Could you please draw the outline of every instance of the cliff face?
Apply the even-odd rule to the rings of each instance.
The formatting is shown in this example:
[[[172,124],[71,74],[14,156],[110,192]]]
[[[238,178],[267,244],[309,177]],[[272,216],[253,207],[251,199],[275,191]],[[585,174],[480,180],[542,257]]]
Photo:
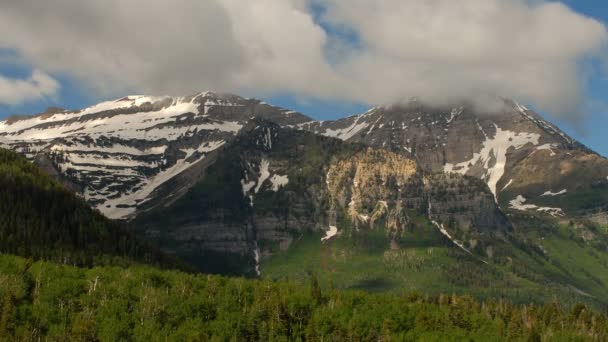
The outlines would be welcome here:
[[[413,213],[423,213],[441,232],[460,246],[468,250],[475,248],[479,240],[505,236],[512,228],[495,204],[494,198],[482,182],[474,178],[452,175],[439,174],[425,175],[414,161],[397,154],[383,150],[376,150],[370,148],[345,160],[341,160],[330,165],[327,175],[328,189],[332,211],[344,212],[343,216],[354,229],[374,229],[377,225],[386,230],[391,239],[391,247],[398,246],[399,237],[407,233],[407,227],[411,222],[409,215]]]
[[[362,231],[377,230],[385,232],[391,242],[386,248],[398,249],[400,239],[414,223],[409,216],[423,216],[435,223],[435,227],[461,247],[468,250],[474,248],[477,241],[489,241],[496,235],[504,236],[511,229],[495,204],[493,196],[480,180],[459,175],[429,175],[422,172],[415,161],[395,153],[342,142],[305,132],[282,129],[276,125],[265,121],[253,121],[245,130],[206,171],[205,177],[181,197],[164,208],[141,214],[133,223],[138,230],[165,248],[200,265],[206,264],[202,260],[211,256],[228,255],[227,259],[245,259],[233,272],[255,275],[265,256],[287,249],[304,234],[317,234],[325,242],[337,235],[355,235]]]
[[[416,175],[417,167],[415,162],[387,151],[368,149],[347,159],[340,160],[330,165],[326,178],[330,197],[334,207],[347,207],[352,222],[368,222],[373,215],[371,211],[381,202],[395,202],[402,185],[409,184],[411,178]]]

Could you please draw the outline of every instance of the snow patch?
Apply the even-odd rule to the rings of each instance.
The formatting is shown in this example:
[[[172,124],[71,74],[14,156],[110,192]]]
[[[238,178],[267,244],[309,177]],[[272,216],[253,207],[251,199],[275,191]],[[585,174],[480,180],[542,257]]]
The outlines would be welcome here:
[[[263,129],[263,135],[260,142],[259,138],[256,143],[258,145],[263,147],[267,150],[271,150],[273,145],[273,143],[272,139],[273,133],[271,129],[267,127],[261,129]],[[257,130],[260,127],[256,127]],[[276,132],[274,135],[276,136]]]
[[[519,111],[522,115],[534,123],[542,127],[548,131],[553,135],[557,134],[561,136],[565,141],[571,144],[574,143],[574,140],[567,136],[567,135],[557,128],[544,120],[536,118],[529,114],[530,110],[528,108],[520,104],[515,101],[513,101],[515,105],[515,109]]]
[[[258,177],[257,185],[254,192],[258,193],[262,186],[264,182],[268,179],[270,175],[269,170],[269,163],[266,159],[262,159],[262,160],[260,164],[259,179]]]
[[[93,147],[85,145],[74,144],[70,145],[62,144],[55,144],[49,148],[51,151],[68,152],[93,152],[101,154],[103,153],[114,154],[123,154],[135,156],[152,155],[156,155],[163,154],[167,147],[165,145],[142,150],[122,144],[114,144],[110,146],[95,146]]]
[[[540,196],[558,196],[564,194],[568,192],[567,189],[564,189],[558,192],[547,191]]]
[[[524,196],[518,195],[516,198],[510,201],[510,208],[522,211],[535,210],[539,212],[544,212],[549,214],[554,217],[559,216],[564,216],[562,208],[539,207],[533,204],[526,204],[527,200]]]
[[[460,107],[458,108],[453,108],[450,114],[450,118],[446,120],[448,124],[450,123],[464,111],[464,107]]]
[[[331,226],[330,224],[328,232],[327,230],[326,233],[325,237],[321,238],[322,243],[323,242],[328,240],[332,238],[337,235],[338,231],[338,228],[335,226]]]
[[[191,166],[204,158],[204,155],[193,162],[189,162],[184,160],[180,160],[174,165],[166,170],[162,171],[150,179],[145,181],[144,185],[138,190],[133,193],[114,199],[110,199],[99,205],[97,207],[104,215],[112,219],[125,218],[134,213],[137,205],[149,200],[148,196],[157,188],[162,184],[186,170]]]
[[[287,175],[273,175],[270,179],[270,180],[272,184],[272,190],[276,192],[277,191],[282,187],[286,186],[288,184],[289,180]]]
[[[251,181],[241,180],[242,187],[243,193],[246,196],[255,185],[256,184],[255,181]]]
[[[558,145],[556,144],[543,144],[545,145],[538,146],[535,151],[546,150],[550,151],[550,156],[555,156],[556,154],[553,150],[553,149],[558,147]]]
[[[192,148],[185,149],[181,149],[181,151],[186,153],[186,157],[183,159],[187,159],[191,157],[195,152],[202,153],[207,153],[213,151],[222,146],[225,144],[225,141],[219,140],[221,141],[212,141],[206,142],[202,144],[198,147],[196,149]]]
[[[507,188],[513,183],[513,179],[511,179],[502,189],[501,191],[503,191]]]
[[[537,145],[540,138],[540,134],[530,133],[519,133],[501,129],[495,124],[496,132],[493,138],[486,137],[480,152],[474,154],[472,159],[456,164],[447,163],[444,167],[444,172],[451,173],[458,173],[466,175],[472,165],[476,165],[478,163],[482,163],[486,171],[483,178],[484,178],[493,194],[497,197],[497,184],[504,174],[505,170],[507,152],[510,148],[519,149],[528,144]],[[494,161],[493,165],[490,161]]]
[[[255,269],[257,276],[259,276],[261,275],[260,266],[260,253],[258,245],[256,240],[255,245],[254,253],[255,265]]]
[[[169,180],[183,172],[206,157],[204,153],[200,157],[192,161],[187,161],[190,155],[183,159],[177,161],[175,165],[165,170],[161,171],[152,178],[144,180],[143,184],[139,189],[132,193],[124,195],[114,199],[109,199],[98,205],[97,207],[103,214],[112,219],[126,218],[135,212],[137,205],[141,204],[147,201],[154,190]],[[203,153],[212,151],[223,145],[225,141],[213,141],[202,145],[196,150]],[[121,171],[136,175],[141,176],[131,168],[126,168]],[[76,165],[70,163],[68,167],[84,170],[84,166]],[[98,171],[99,167],[92,167],[91,171]],[[112,174],[118,174],[115,169]],[[62,165],[62,168],[66,166]]]
[[[464,251],[471,255],[473,255],[473,253],[466,248],[460,241],[454,239],[445,228],[444,225],[432,220],[432,224],[436,226],[443,235],[445,236],[457,246],[463,250]],[[487,264],[487,262],[483,260],[479,259],[483,262]]]
[[[349,139],[367,127],[371,124],[365,122],[359,123],[359,120],[364,116],[358,116],[351,125],[345,128],[333,130],[328,128],[322,135],[330,137],[338,138],[342,140],[347,140]],[[383,127],[381,125],[379,128]]]

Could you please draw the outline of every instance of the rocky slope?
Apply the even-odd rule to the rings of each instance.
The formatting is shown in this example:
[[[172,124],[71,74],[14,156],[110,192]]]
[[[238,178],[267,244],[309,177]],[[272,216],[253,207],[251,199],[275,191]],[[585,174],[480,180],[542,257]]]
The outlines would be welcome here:
[[[605,211],[608,203],[608,160],[591,151],[527,108],[511,100],[505,99],[501,109],[492,113],[479,112],[472,106],[465,103],[451,108],[434,108],[414,100],[405,105],[373,108],[366,113],[334,121],[308,122],[297,126],[302,129],[351,142],[356,142],[391,151],[416,160],[422,168],[430,172],[440,172],[464,174],[483,179],[494,194],[504,210],[534,211],[555,216],[574,215],[592,215]],[[584,192],[586,199],[580,200]]]
[[[303,129],[319,134],[390,151],[414,160],[427,173],[455,173],[477,177],[486,183],[504,211],[532,212],[556,217],[583,216],[601,222],[605,220],[608,203],[608,160],[594,153],[530,110],[514,101],[505,99],[501,109],[493,113],[479,112],[472,105],[464,103],[447,108],[434,108],[415,100],[405,105],[373,108],[366,113],[334,121],[314,121],[299,113],[271,106],[256,100],[207,92],[185,97],[160,97],[130,96],[114,101],[105,102],[79,111],[66,111],[55,108],[34,117],[17,117],[0,122],[0,144],[23,153],[78,193],[108,217],[118,219],[130,219],[167,201],[174,201],[204,176],[206,167],[213,163],[225,144],[231,141],[252,117],[268,119],[281,126]]]
[[[359,144],[349,144],[305,132],[285,129],[267,121],[254,121],[224,151],[217,161],[206,170],[206,177],[182,197],[164,208],[140,216],[133,222],[139,231],[165,248],[203,267],[209,267],[209,259],[227,252],[232,260],[241,260],[241,266],[247,266],[246,272],[253,273],[255,261],[277,249],[286,250],[296,238],[305,233],[324,233],[321,241],[331,240],[336,235],[353,235],[360,231],[378,230],[390,237],[388,248],[399,248],[399,241],[412,223],[410,215],[423,215],[433,222],[438,230],[465,251],[487,257],[484,247],[490,245],[496,237],[505,237],[511,228],[495,203],[492,195],[481,181],[459,175],[433,175],[423,173],[414,161],[391,152],[369,148]]]
[[[301,114],[268,105],[259,101],[231,95],[221,95],[208,92],[185,97],[163,97],[129,96],[113,101],[109,101],[78,111],[67,111],[55,108],[34,117],[16,117],[0,122],[0,142],[7,147],[22,153],[81,194],[93,206],[110,218],[123,219],[134,216],[137,207],[156,198],[157,189],[203,160],[233,138],[251,117],[262,117],[284,125],[295,124],[311,120]],[[165,198],[183,192],[184,183],[192,183],[192,177],[182,177],[183,181],[173,182],[169,190],[160,191]]]

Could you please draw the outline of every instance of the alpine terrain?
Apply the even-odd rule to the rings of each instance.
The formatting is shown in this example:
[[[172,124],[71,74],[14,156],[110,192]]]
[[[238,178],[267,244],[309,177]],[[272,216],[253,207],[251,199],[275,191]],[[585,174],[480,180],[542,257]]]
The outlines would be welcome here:
[[[422,290],[433,293],[446,292],[471,293],[479,297],[504,296],[523,302],[545,302],[557,297],[566,302],[584,301],[599,305],[608,301],[608,160],[579,143],[540,116],[513,100],[501,99],[501,108],[488,114],[465,102],[443,107],[429,106],[415,99],[400,105],[374,107],[365,113],[334,121],[316,121],[299,113],[235,95],[207,92],[184,97],[129,96],[76,111],[53,108],[34,117],[12,117],[0,123],[0,145],[20,153],[108,218],[121,221],[140,236],[204,272],[302,280],[315,273],[325,285],[371,290]]]

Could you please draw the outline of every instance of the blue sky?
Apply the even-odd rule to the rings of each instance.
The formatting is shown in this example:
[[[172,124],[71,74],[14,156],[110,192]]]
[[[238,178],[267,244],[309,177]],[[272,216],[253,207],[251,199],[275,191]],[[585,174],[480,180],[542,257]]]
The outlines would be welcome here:
[[[542,113],[556,123],[567,132],[594,150],[608,157],[608,134],[604,133],[608,130],[608,111],[603,104],[608,102],[608,80],[604,74],[592,70],[592,76],[586,88],[586,95],[590,102],[598,104],[589,109],[586,119],[577,125],[553,118],[550,113]],[[46,107],[55,106],[71,109],[81,108],[109,98],[97,94],[84,84],[65,74],[53,73],[53,77],[58,80],[61,86],[59,93],[51,98],[32,101],[17,105],[6,105],[0,104],[0,119],[13,114],[33,114],[43,111]],[[333,119],[356,113],[365,112],[369,105],[347,101],[316,100],[310,97],[287,94],[263,97],[266,102],[299,111],[317,119]],[[14,51],[6,49],[0,49],[0,76],[17,79],[27,78],[31,75],[33,67],[14,58]],[[596,19],[608,25],[608,2],[596,0],[565,0],[564,2],[577,12]],[[589,70],[589,65],[600,68],[596,60],[585,67]],[[192,91],[213,90],[203,88]]]
[[[595,108],[590,111],[589,117],[582,125],[582,131],[563,122],[556,121],[558,125],[586,145],[604,156],[608,156],[608,108]],[[565,3],[578,12],[597,19],[608,25],[608,2],[599,0],[566,0]],[[592,78],[588,87],[588,97],[599,103],[604,103],[608,102],[608,80],[605,75],[596,75]]]

